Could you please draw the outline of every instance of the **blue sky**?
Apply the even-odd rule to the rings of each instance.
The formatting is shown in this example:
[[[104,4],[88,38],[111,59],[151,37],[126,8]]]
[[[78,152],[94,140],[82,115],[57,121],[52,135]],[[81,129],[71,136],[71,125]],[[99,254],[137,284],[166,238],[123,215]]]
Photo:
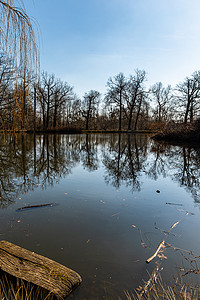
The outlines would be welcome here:
[[[195,71],[200,69],[200,20],[199,16],[200,6],[200,0],[26,0],[25,4],[28,14],[36,19],[39,24],[40,34],[41,69],[53,74],[74,86],[75,92],[80,96],[91,89],[95,89],[104,94],[108,78],[122,72],[127,76],[134,73],[134,69],[144,69],[148,74],[147,86],[159,81],[165,85],[170,84],[174,86]]]

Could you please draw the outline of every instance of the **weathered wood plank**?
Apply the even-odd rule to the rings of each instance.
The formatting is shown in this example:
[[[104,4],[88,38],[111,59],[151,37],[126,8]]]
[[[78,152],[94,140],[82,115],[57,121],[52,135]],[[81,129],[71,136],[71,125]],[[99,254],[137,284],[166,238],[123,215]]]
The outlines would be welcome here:
[[[81,282],[82,280],[79,274],[72,270],[52,260],[20,247],[6,241],[0,241],[0,268],[4,271],[16,277],[27,281],[35,284],[47,290],[56,295],[58,299],[63,298],[70,294]]]

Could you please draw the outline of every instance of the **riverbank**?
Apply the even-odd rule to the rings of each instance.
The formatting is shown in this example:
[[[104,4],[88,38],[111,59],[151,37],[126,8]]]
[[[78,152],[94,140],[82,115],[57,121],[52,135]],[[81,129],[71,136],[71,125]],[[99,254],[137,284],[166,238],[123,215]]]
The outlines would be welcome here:
[[[21,133],[36,134],[80,134],[98,134],[117,133],[123,133],[134,134],[138,133],[151,134],[157,132],[154,130],[120,130],[122,131],[114,130],[92,130],[94,129],[89,130],[73,128],[49,128],[51,129],[39,130],[15,130],[17,131],[9,130],[0,130],[0,133],[3,134]]]
[[[175,142],[177,143],[182,142],[196,144],[200,144],[200,121],[188,124],[183,123],[179,124],[174,123],[170,123],[166,125],[164,129],[156,134],[152,137],[153,139],[158,141]]]

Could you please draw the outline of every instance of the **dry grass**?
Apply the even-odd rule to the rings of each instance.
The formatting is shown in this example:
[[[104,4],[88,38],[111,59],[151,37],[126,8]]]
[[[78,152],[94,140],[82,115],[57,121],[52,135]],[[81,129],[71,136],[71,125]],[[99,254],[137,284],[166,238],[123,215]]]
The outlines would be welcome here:
[[[51,300],[56,299],[54,295],[51,294],[47,291],[30,283],[24,281],[19,279],[16,280],[16,279],[9,275],[6,275],[2,273],[1,275],[0,284],[0,299],[3,300]]]
[[[136,300],[147,299],[156,300],[160,299],[165,300],[195,300],[199,299],[200,294],[197,290],[192,288],[191,286],[183,285],[179,287],[175,286],[165,286],[162,281],[161,279],[158,279],[157,283],[152,286],[151,290],[149,290],[142,294],[136,291],[132,293],[125,291],[125,295],[128,300]]]
[[[134,292],[125,291],[126,299],[131,300],[136,300],[147,299],[155,300],[159,299],[168,300],[195,300],[200,299],[200,286],[198,282],[198,276],[200,273],[200,256],[198,256],[189,251],[178,248],[168,244],[168,247],[180,253],[184,259],[183,260],[183,266],[178,269],[178,276],[170,285],[166,285],[162,280],[160,273],[162,269],[159,262],[153,272],[150,276],[148,281],[144,282],[143,286],[139,286]]]

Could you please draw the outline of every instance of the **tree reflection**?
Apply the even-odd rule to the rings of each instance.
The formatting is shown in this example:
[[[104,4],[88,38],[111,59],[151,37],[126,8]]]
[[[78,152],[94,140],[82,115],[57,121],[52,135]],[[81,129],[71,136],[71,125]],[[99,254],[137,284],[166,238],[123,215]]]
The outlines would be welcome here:
[[[154,155],[149,155],[148,161],[146,162],[145,171],[145,172],[151,179],[156,180],[157,180],[160,175],[164,176],[165,177],[167,176],[169,165],[168,160],[166,156],[166,153],[168,153],[168,148],[169,146],[159,143],[155,143],[153,142],[150,149],[150,153]]]
[[[105,172],[104,179],[107,184],[111,184],[118,189],[121,185],[125,185],[131,188],[131,191],[140,191],[144,174],[152,179],[157,180],[159,176],[169,177],[183,186],[191,193],[196,202],[200,202],[200,197],[199,193],[200,185],[200,149],[189,148],[185,146],[174,146],[150,141],[146,135],[114,134],[106,135],[19,135],[0,136],[0,206],[4,207],[16,200],[19,194],[26,193],[35,189],[39,183],[43,190],[49,186],[53,186],[58,183],[61,179],[71,173],[74,167],[80,164],[88,171],[92,172],[98,169],[102,163]]]
[[[99,142],[98,139],[98,135],[91,136],[91,135],[86,134],[85,137],[84,141],[82,142],[81,149],[81,160],[84,167],[86,169],[89,171],[93,171],[98,169],[99,164],[97,148]]]
[[[73,156],[73,143],[70,138],[70,136],[48,135],[41,136],[21,135],[17,135],[15,136],[0,136],[0,203],[1,207],[4,207],[15,200],[19,194],[26,193],[31,190],[34,190],[38,184],[45,189],[48,185],[52,186],[60,181],[60,179],[70,173],[72,169],[78,161],[77,156]]]
[[[200,150],[198,147],[197,149],[184,146],[176,146],[153,142],[150,152],[154,154],[148,162],[146,166],[146,172],[149,176],[155,180],[157,179],[159,175],[166,176],[170,177],[173,181],[178,182],[180,186],[184,186],[187,191],[191,193],[195,201],[196,202],[200,203],[200,193],[199,195],[200,188]]]
[[[147,145],[146,136],[141,137],[136,137],[136,135],[125,135],[120,134],[112,137],[108,152],[105,148],[103,158],[103,163],[106,168],[106,172],[105,179],[106,183],[111,183],[114,187],[119,188],[124,182],[127,186],[131,186],[132,191],[135,190],[140,190],[141,184],[139,178],[143,169],[143,164],[146,159],[147,155]]]
[[[172,176],[172,180],[178,181],[181,186],[185,186],[188,191],[191,192],[193,197],[195,201],[196,202],[200,203],[200,193],[199,195],[200,187],[200,167],[199,169],[200,163],[200,150],[198,149],[183,147],[174,153],[174,156],[173,163],[171,158],[170,162],[171,160],[171,168],[174,167],[174,172]]]

